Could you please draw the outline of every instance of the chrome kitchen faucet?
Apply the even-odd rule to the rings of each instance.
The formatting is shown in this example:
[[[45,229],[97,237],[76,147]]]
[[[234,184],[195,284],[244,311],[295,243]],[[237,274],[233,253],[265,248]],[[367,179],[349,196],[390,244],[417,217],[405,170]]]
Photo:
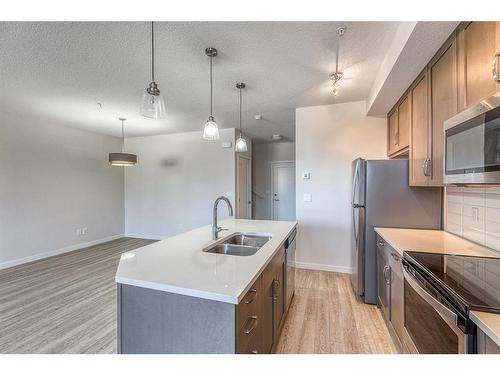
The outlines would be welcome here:
[[[229,216],[233,216],[233,208],[230,201],[227,197],[223,196],[221,196],[216,199],[214,203],[213,212],[212,238],[213,240],[217,240],[218,238],[218,233],[224,229],[218,226],[218,219],[217,212],[218,204],[221,200],[226,202],[227,206],[228,206]]]

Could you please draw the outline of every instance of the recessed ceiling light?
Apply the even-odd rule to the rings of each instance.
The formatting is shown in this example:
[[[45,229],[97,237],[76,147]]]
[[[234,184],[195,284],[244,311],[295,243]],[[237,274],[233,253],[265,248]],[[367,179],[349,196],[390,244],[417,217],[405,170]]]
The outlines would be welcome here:
[[[255,116],[254,114],[254,119],[257,120],[262,120],[262,115],[258,114],[256,114]]]
[[[283,136],[279,134],[273,134],[271,138],[274,140],[282,140],[283,138]]]

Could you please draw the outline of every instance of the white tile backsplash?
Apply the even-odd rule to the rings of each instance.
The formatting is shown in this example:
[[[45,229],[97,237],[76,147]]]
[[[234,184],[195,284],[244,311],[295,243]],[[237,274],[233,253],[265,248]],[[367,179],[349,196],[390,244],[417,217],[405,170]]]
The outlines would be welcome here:
[[[445,222],[445,230],[470,240],[489,247],[500,252],[500,187],[482,187],[478,188],[468,187],[446,187],[445,192],[446,209]]]

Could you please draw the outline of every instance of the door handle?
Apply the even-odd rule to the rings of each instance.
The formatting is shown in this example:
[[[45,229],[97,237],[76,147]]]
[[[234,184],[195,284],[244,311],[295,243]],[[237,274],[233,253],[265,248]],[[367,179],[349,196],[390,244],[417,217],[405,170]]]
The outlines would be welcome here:
[[[281,201],[279,199],[275,198],[274,197],[274,201]]]
[[[248,320],[247,322],[252,321],[252,325],[247,329],[243,331],[247,335],[251,333],[256,326],[257,326],[258,318],[257,316],[251,316]]]
[[[496,53],[494,58],[492,66],[492,70],[493,80],[498,83],[499,81],[500,83],[500,76],[498,68],[498,63],[500,55],[500,53]]]
[[[387,275],[387,271],[390,271],[390,267],[388,266],[384,266],[384,270],[383,274],[384,278],[386,284],[389,285],[390,283],[390,279]]]

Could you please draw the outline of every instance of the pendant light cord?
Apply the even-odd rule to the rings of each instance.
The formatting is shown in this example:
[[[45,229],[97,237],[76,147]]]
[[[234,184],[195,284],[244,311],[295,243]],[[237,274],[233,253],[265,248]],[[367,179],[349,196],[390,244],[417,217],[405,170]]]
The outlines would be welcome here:
[[[152,57],[151,61],[152,71],[152,82],[154,82],[154,23],[152,20],[151,25],[151,45]]]
[[[242,135],[242,90],[243,89],[239,88],[239,116],[240,134],[240,138]]]
[[[121,122],[122,128],[122,153],[124,152],[124,121],[122,118]]]
[[[336,67],[335,72],[338,73],[338,69],[339,53],[339,48],[341,35],[339,34],[338,33],[338,37],[336,49]]]
[[[213,98],[212,100],[213,95],[212,72],[213,67],[212,66],[212,61],[213,57],[211,55],[210,57],[210,116],[213,117]]]

